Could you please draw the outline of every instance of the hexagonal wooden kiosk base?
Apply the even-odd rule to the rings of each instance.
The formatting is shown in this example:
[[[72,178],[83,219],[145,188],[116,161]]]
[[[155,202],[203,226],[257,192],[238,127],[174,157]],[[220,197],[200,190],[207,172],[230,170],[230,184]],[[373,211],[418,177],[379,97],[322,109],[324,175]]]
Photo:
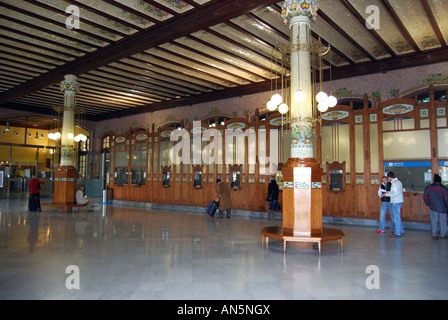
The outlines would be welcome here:
[[[270,238],[284,241],[283,242],[285,252],[287,242],[317,243],[319,248],[319,254],[321,251],[321,242],[336,240],[340,242],[342,248],[342,240],[345,235],[342,231],[335,229],[323,228],[322,223],[322,178],[323,170],[315,159],[301,159],[291,158],[284,166],[282,171],[283,175],[283,227],[269,227],[265,228],[261,231],[263,244]]]
[[[283,231],[283,228],[279,226],[275,226],[273,227],[266,227],[261,231],[262,237],[262,247],[264,247],[265,243],[268,248],[269,238],[282,241],[283,245],[284,253],[286,253],[286,248],[287,242],[294,242],[315,243],[318,245],[319,255],[321,252],[321,246],[322,242],[331,241],[339,241],[341,250],[343,249],[343,238],[345,235],[341,230],[328,228],[323,228],[321,235],[303,236],[295,236],[291,233]]]

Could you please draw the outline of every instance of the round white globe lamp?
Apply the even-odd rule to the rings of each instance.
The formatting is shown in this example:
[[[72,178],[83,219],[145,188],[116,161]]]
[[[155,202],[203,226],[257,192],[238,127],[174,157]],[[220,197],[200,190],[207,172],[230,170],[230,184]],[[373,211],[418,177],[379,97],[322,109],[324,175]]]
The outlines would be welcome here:
[[[295,101],[299,102],[303,102],[304,101],[306,97],[306,93],[303,91],[299,89],[294,95],[294,97]]]
[[[288,105],[284,104],[281,104],[279,107],[279,112],[282,114],[286,114],[289,110],[289,109]]]
[[[280,105],[283,101],[283,99],[281,95],[279,94],[274,94],[271,99],[276,106]]]

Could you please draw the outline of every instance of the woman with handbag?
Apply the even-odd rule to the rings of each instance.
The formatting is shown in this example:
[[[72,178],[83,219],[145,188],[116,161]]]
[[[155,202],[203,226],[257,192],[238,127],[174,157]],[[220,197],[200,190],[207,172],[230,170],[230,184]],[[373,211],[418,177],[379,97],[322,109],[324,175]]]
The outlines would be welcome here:
[[[274,218],[275,211],[277,210],[279,193],[279,188],[277,184],[275,179],[273,178],[268,186],[268,194],[266,200],[267,201],[269,201],[269,207],[267,215],[267,219],[270,220]]]

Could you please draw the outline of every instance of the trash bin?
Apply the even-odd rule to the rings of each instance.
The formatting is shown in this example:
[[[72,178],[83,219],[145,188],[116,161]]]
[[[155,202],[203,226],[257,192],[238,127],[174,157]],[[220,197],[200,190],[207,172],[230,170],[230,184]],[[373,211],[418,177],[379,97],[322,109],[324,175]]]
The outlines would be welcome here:
[[[112,204],[113,196],[113,189],[111,188],[107,188],[109,189],[103,189],[103,200],[102,204]]]

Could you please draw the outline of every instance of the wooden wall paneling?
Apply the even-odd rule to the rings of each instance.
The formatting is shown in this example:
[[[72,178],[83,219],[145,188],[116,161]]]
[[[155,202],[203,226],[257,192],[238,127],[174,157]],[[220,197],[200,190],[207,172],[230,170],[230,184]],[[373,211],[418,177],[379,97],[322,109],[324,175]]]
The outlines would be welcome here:
[[[378,173],[371,173],[371,153],[377,151],[370,147],[370,114],[377,113],[378,139],[378,155],[379,179],[384,175],[383,131],[383,121],[390,116],[383,114],[382,109],[386,106],[399,102],[409,102],[410,99],[400,99],[383,103],[378,99],[378,107],[368,109],[368,101],[365,95],[363,110],[353,110],[353,103],[348,106],[337,106],[339,110],[349,111],[349,118],[338,121],[349,123],[349,133],[350,167],[344,168],[343,180],[344,184],[344,192],[329,191],[329,169],[325,170],[327,183],[322,185],[322,212],[328,216],[356,218],[377,220],[379,216],[380,202],[377,193],[379,185],[371,183],[372,176]],[[152,131],[151,151],[148,155],[151,171],[148,176],[146,186],[140,187],[115,185],[111,180],[111,185],[114,189],[114,199],[189,206],[206,207],[216,194],[216,179],[220,178],[230,187],[230,171],[223,152],[223,172],[219,174],[217,163],[213,164],[213,173],[208,165],[203,167],[203,185],[202,189],[196,189],[190,180],[193,176],[193,169],[191,165],[181,167],[180,172],[176,174],[176,166],[171,167],[172,178],[169,188],[162,188],[162,182],[158,180],[161,176],[160,145],[160,133]],[[265,200],[270,179],[270,175],[263,175],[259,173],[260,165],[258,156],[260,152],[258,130],[261,124],[266,126],[267,156],[271,158],[270,141],[270,130],[275,127],[268,122],[271,116],[267,116],[266,121],[259,121],[258,116],[251,123],[245,118],[245,129],[253,126],[256,134],[256,144],[255,148],[250,149],[248,138],[244,138],[245,148],[244,169],[241,176],[241,189],[231,190],[232,209],[266,212],[268,204]],[[405,201],[402,212],[404,221],[429,222],[429,215],[427,207],[423,204],[421,192],[405,192]],[[363,115],[363,150],[364,172],[357,172],[364,175],[364,184],[356,184],[356,175],[355,115]],[[431,143],[432,157],[433,166],[438,165],[437,116],[436,107],[443,102],[435,102],[433,98],[429,104],[430,111]],[[318,162],[322,161],[322,148],[321,124],[316,124],[316,141]],[[255,172],[249,172],[249,151],[257,154],[257,162],[255,166]],[[420,128],[420,105],[414,109],[413,115],[416,120],[416,129]],[[224,129],[231,122],[243,121],[244,119],[231,119],[223,126],[217,123],[217,129]],[[111,176],[114,176],[115,158],[111,170]],[[287,190],[283,190],[281,194],[288,198]],[[351,179],[348,185],[345,180],[347,176]],[[221,141],[225,144],[225,133]],[[158,138],[157,145],[154,138]]]
[[[435,107],[434,94],[434,88],[432,84],[429,88],[430,102],[429,112],[430,122],[430,139],[431,161],[431,169],[433,173],[439,173],[439,164],[438,160],[439,156],[438,147],[438,141],[437,118],[437,111]]]
[[[378,165],[380,172],[380,179],[385,174],[384,169],[384,156],[383,145],[384,141],[383,134],[383,126],[384,116],[381,105],[381,101],[382,100],[378,99],[377,123],[378,127],[378,160],[379,164]]]
[[[349,141],[350,147],[349,145],[350,155],[350,182],[351,180],[350,189],[348,189],[352,192],[346,192],[346,198],[345,200],[347,204],[346,211],[345,211],[348,216],[353,216],[357,210],[354,205],[355,205],[355,196],[357,191],[356,182],[356,153],[355,134],[355,113],[353,107],[353,102],[350,102],[349,115]]]
[[[364,175],[364,183],[359,185],[359,194],[357,198],[357,207],[356,214],[357,218],[366,218],[368,210],[368,199],[370,198],[369,194],[371,173],[370,152],[370,121],[368,109],[368,99],[367,95],[364,95],[363,104],[364,102],[362,115],[363,117],[362,127],[363,125],[363,148],[362,152],[363,156],[363,170],[362,174]]]
[[[153,130],[151,134],[148,135],[151,137],[151,152],[148,152],[148,171],[149,181],[146,182],[148,186],[146,190],[146,202],[148,203],[152,203],[154,198],[154,185],[155,187],[154,180],[155,176],[154,170],[155,148],[155,140],[154,127],[154,123],[152,126]]]

